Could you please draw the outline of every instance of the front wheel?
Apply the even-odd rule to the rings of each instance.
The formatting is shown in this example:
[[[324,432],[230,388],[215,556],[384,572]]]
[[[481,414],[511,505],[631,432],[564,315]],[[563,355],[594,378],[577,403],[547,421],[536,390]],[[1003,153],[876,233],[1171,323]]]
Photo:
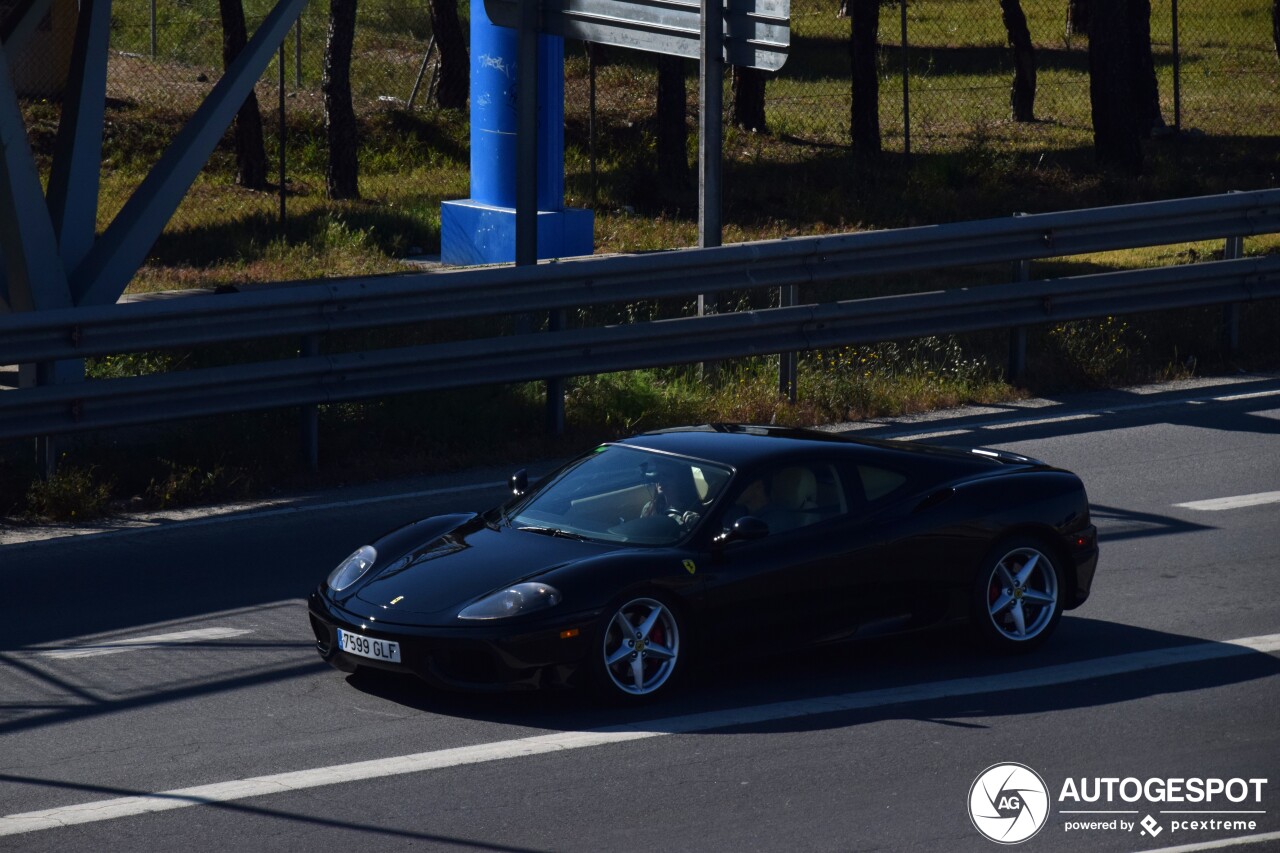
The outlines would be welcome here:
[[[1034,648],[1045,642],[1055,628],[1062,614],[1063,574],[1050,549],[1035,538],[1015,538],[1000,543],[977,574],[974,594],[973,619],[979,634],[989,643],[1000,649],[1018,651]]]
[[[677,675],[683,672],[686,654],[682,642],[685,638],[680,621],[673,607],[654,596],[639,596],[626,599],[607,616],[592,654],[597,683],[607,696],[629,702],[642,701],[653,697],[672,685]]]

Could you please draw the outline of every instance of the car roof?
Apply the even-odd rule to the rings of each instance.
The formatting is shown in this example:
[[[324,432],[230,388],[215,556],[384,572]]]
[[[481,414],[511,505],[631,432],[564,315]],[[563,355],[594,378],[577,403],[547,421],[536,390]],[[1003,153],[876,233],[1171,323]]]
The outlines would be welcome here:
[[[906,442],[859,438],[816,430],[784,427],[721,423],[657,430],[622,440],[620,444],[721,462],[737,468],[750,467],[763,462],[801,456],[848,456],[872,462],[877,459],[886,462],[895,457],[901,462],[923,463],[929,457],[970,464],[977,470],[1000,464],[997,459],[968,452]]]

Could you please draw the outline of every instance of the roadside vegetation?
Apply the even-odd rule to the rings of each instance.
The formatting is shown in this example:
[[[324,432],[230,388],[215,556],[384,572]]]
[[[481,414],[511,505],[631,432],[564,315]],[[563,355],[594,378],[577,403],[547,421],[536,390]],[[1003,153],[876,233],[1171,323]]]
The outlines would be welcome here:
[[[803,353],[795,404],[778,394],[776,356],[724,363],[707,375],[690,366],[576,378],[567,387],[567,435],[553,440],[542,431],[543,385],[534,383],[321,407],[321,471],[312,474],[300,460],[296,409],[68,439],[56,475],[40,480],[29,441],[0,448],[0,516],[79,521],[128,509],[158,509],[371,479],[565,455],[593,441],[683,422],[745,421],[802,425],[890,416],[945,407],[1222,371],[1276,368],[1280,363],[1280,307],[1257,303],[1243,310],[1240,351],[1223,351],[1221,308],[1107,318],[1029,330],[1027,374],[1015,386],[1005,380],[1008,339],[1002,333],[884,343]],[[1206,52],[1188,51],[1184,66],[1184,126],[1204,120],[1204,131],[1157,137],[1146,143],[1146,172],[1139,178],[1096,168],[1090,145],[1088,86],[1065,51],[1042,69],[1037,123],[1007,121],[1008,73],[975,61],[943,78],[937,66],[914,93],[922,117],[911,157],[904,156],[892,56],[881,59],[884,152],[874,169],[856,162],[842,145],[848,134],[847,23],[833,25],[835,4],[793,3],[794,52],[788,76],[770,82],[767,133],[726,128],[725,242],[914,225],[1277,186],[1280,146],[1274,123],[1280,64],[1272,51],[1266,64],[1238,44],[1233,14],[1252,0],[1224,0],[1223,21],[1202,26],[1239,65],[1210,75]],[[336,202],[325,198],[325,138],[318,94],[318,50],[304,52],[303,85],[287,87],[287,218],[279,223],[277,187],[261,192],[236,187],[234,157],[228,134],[129,288],[133,292],[404,271],[402,259],[439,252],[439,202],[468,195],[468,119],[465,111],[404,106],[421,54],[426,12],[362,4],[383,16],[356,31],[361,200]],[[595,209],[597,252],[637,252],[696,244],[696,187],[656,179],[653,61],[616,52],[597,67],[598,129],[593,146],[587,136],[587,57],[571,45],[566,65],[566,202]],[[143,59],[141,9],[118,11],[119,54],[111,63],[100,226],[107,225],[211,86],[217,48],[202,3],[163,4],[183,53],[160,60]],[[89,360],[90,376],[123,376],[297,352],[297,341],[270,341],[224,350],[133,354]],[[1222,256],[1221,241],[1036,262],[1035,278],[1194,262]],[[802,300],[840,299],[1009,281],[1008,268],[952,269],[936,275],[860,280],[805,290]],[[628,322],[689,313],[689,304],[643,303],[580,311],[579,325]],[[59,104],[31,101],[23,104],[34,151],[46,167],[56,136]],[[998,48],[1004,37],[994,2],[968,10],[989,29],[981,38]],[[377,346],[443,339],[458,329],[402,330]],[[776,296],[764,291],[727,297],[736,309],[768,307]],[[308,40],[321,39],[324,7],[312,3],[303,21]],[[933,40],[929,62],[942,63],[972,47]],[[1246,254],[1280,252],[1280,237],[1247,239]],[[257,93],[265,111],[276,101],[274,68]],[[696,115],[695,67],[687,65],[688,115]],[[368,339],[353,334],[325,343],[332,350],[359,346]],[[275,156],[275,115],[266,114],[267,151]],[[1051,26],[1026,2],[1033,34]],[[921,18],[943,15],[943,6],[911,4]],[[1160,92],[1168,100],[1172,71],[1159,65]],[[696,134],[689,135],[689,160],[696,158]],[[247,4],[251,30],[260,11]]]

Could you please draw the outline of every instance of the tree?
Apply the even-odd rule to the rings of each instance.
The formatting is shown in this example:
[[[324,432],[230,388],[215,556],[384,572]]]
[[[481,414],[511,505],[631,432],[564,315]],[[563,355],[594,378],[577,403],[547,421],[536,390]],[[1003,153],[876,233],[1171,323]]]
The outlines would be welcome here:
[[[1089,30],[1089,15],[1091,0],[1068,0],[1066,18],[1066,35],[1087,34]]]
[[[866,160],[878,158],[881,152],[881,139],[879,123],[879,96],[877,71],[879,0],[849,0],[848,5],[851,22],[851,39],[850,43],[852,75],[851,140],[855,157]]]
[[[237,183],[246,188],[258,190],[265,189],[267,185],[267,168],[262,120],[255,92],[251,89],[236,116],[233,132],[237,172]],[[244,49],[247,43],[246,23],[241,0],[219,0],[223,37],[222,52],[224,68],[228,68]]]
[[[350,70],[353,47],[357,0],[330,0],[330,13],[321,84],[324,104],[325,122],[329,152],[327,175],[328,196],[333,199],[359,199],[357,176],[358,172],[357,125],[352,102],[350,79]]]
[[[1000,0],[1003,21],[1014,56],[1015,73],[1011,91],[1011,110],[1014,121],[1025,122],[1034,121],[1034,105],[1036,94],[1036,68],[1035,53],[1025,14],[1018,0]]]
[[[1153,129],[1165,127],[1160,102],[1150,35],[1150,0],[1134,0],[1131,10],[1131,24],[1134,35],[1134,57],[1137,64],[1137,103],[1139,128],[1143,138],[1150,138]]]
[[[732,74],[733,100],[732,120],[734,125],[745,130],[767,133],[765,109],[765,99],[766,77],[764,71],[758,69],[733,66]]]
[[[1278,59],[1280,56],[1280,0],[1273,0],[1272,7],[1273,40],[1276,50]]]
[[[470,74],[467,48],[458,14],[457,0],[429,0],[429,8],[432,30],[439,53],[439,81],[436,92],[437,105],[443,108],[465,109],[468,103]]]
[[[1159,113],[1149,30],[1150,8],[1149,0],[1114,0],[1093,6],[1090,11],[1089,54],[1091,108],[1094,133],[1095,154],[1099,165],[1117,167],[1134,174],[1141,174],[1143,161],[1141,140],[1149,135]]]
[[[658,68],[658,78],[656,110],[657,128],[657,158],[658,176],[663,182],[682,189],[689,185],[687,102],[684,62],[679,56],[661,56],[657,58]]]

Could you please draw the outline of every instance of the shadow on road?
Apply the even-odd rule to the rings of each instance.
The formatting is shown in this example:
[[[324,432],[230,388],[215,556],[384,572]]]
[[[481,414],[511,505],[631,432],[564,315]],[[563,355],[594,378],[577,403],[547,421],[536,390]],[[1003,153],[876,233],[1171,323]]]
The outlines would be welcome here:
[[[501,695],[444,694],[432,691],[413,678],[360,673],[347,677],[354,689],[427,713],[542,729],[567,731],[624,726],[662,732],[669,721],[676,721],[672,731],[686,731],[689,715],[704,715],[714,725],[717,712],[724,712],[725,725],[696,729],[704,732],[793,731],[843,727],[888,719],[932,720],[944,725],[983,727],[966,720],[1105,705],[1136,700],[1155,695],[1198,691],[1280,675],[1280,661],[1272,655],[1180,635],[1067,616],[1050,644],[1032,655],[995,655],[957,631],[863,641],[762,660],[740,661],[700,667],[694,686],[673,697],[638,709],[610,706],[584,689]],[[1092,676],[1090,664],[1141,653],[1182,648],[1195,645],[1206,659],[1137,667],[1108,675],[1104,664]],[[778,703],[799,703],[797,714],[746,725],[733,722],[735,712]],[[874,707],[823,713],[820,709],[823,699],[838,704],[852,694],[875,694]],[[1025,686],[1043,672],[1051,683]],[[1059,680],[1053,673],[1068,666],[1074,673]]]
[[[1215,529],[1211,526],[1180,519],[1167,515],[1129,510],[1092,503],[1090,507],[1091,520],[1099,527],[1099,540],[1103,543],[1121,540],[1178,534]]]

